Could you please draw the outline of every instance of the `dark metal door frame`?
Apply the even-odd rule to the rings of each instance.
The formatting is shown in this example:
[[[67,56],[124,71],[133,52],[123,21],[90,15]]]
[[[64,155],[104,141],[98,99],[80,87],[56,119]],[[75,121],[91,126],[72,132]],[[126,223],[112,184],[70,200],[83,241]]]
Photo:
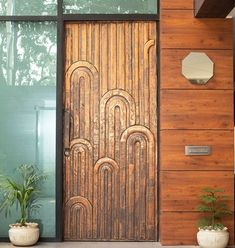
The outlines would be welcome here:
[[[63,0],[58,0],[57,9],[57,16],[19,16],[15,15],[11,16],[0,16],[0,22],[4,22],[8,21],[15,22],[40,22],[53,21],[57,22],[57,52],[57,70],[56,109],[56,233],[55,237],[51,238],[41,238],[40,241],[55,242],[59,242],[63,241],[63,171],[62,172],[63,164],[63,149],[64,151],[63,142],[63,94],[64,72],[64,40],[65,36],[64,31],[64,23],[67,21],[148,21],[159,21],[160,0],[157,1],[158,14],[63,14]],[[159,73],[159,43],[158,41],[157,58],[157,70]],[[0,237],[0,242],[5,242],[9,240],[7,237]],[[157,32],[158,36],[157,39],[159,42],[159,29],[157,24]],[[158,72],[157,74],[158,82],[160,78]],[[158,123],[159,121],[159,110],[158,112]],[[159,144],[159,133],[157,143]],[[157,153],[159,154],[159,145]],[[159,155],[157,163],[159,164]],[[159,235],[156,239],[159,240]],[[158,96],[157,103],[159,100]],[[158,83],[158,88],[160,84]],[[159,205],[158,210],[159,212]],[[159,197],[159,191],[158,194]]]

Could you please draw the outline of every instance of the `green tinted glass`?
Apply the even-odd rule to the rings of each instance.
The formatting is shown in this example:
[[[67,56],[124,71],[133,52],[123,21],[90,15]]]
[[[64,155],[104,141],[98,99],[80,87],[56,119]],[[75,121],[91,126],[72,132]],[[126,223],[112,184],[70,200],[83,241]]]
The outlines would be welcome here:
[[[39,15],[56,15],[57,13],[57,0],[0,0],[0,15]]]
[[[64,0],[64,13],[76,13],[87,14],[91,13],[96,14],[119,14],[117,13],[124,14],[131,14],[135,13],[148,14],[156,14],[157,12],[157,0]]]
[[[24,23],[0,22],[0,117],[0,174],[15,175],[15,168],[22,164],[35,164],[49,176],[43,186],[40,200],[42,207],[30,218],[40,223],[43,237],[55,237],[55,132],[56,128],[55,124],[56,114],[56,54],[57,50],[56,43],[56,23],[49,22],[45,23]],[[7,236],[8,228],[8,223],[15,223],[18,217],[16,209],[9,218],[5,218],[4,213],[0,214],[1,225],[0,226],[0,236]]]

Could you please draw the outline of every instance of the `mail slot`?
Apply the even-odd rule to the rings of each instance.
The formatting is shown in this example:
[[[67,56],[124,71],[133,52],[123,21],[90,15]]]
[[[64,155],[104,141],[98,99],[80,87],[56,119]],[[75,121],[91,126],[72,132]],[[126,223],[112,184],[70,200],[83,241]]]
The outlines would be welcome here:
[[[210,155],[211,153],[211,146],[185,146],[185,155],[188,156],[203,156]]]

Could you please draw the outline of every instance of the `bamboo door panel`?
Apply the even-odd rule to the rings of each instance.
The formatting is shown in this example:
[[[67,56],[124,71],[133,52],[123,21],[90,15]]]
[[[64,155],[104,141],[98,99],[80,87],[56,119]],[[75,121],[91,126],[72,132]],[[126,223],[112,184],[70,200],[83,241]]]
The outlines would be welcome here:
[[[65,149],[64,162],[64,240],[156,240],[157,207],[156,190],[157,186],[156,179],[157,124],[156,115],[156,88],[156,22],[80,22],[65,24],[66,38],[65,43],[66,51],[64,95],[64,145]]]

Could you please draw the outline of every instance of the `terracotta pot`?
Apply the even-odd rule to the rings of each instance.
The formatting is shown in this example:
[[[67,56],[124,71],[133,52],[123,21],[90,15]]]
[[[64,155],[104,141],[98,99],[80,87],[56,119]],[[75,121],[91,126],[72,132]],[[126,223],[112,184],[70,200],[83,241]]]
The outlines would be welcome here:
[[[229,234],[227,230],[228,229],[222,230],[206,230],[200,229],[197,234],[197,239],[198,243],[201,248],[226,248],[229,240]]]
[[[17,223],[15,224],[10,225],[9,234],[9,238],[12,244],[18,246],[31,246],[37,243],[37,242],[39,238],[39,231],[38,224],[36,223],[26,223],[26,226],[19,226],[21,225]]]

